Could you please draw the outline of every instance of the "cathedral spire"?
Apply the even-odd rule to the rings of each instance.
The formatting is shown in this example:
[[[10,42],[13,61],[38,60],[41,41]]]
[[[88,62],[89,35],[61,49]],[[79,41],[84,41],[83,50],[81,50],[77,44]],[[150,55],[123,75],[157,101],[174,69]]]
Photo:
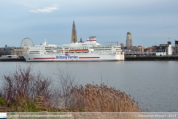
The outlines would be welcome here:
[[[75,24],[74,20],[73,23],[72,34],[72,38],[71,43],[76,43],[77,41],[77,37],[75,25]]]
[[[73,20],[73,28],[75,28],[75,22]]]

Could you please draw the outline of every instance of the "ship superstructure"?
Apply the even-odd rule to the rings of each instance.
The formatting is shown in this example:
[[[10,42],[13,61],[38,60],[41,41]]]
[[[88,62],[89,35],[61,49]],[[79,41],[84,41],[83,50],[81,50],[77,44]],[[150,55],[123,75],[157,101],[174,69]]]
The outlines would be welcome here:
[[[28,47],[27,50],[27,51],[24,55],[25,60],[28,61],[70,61],[123,61],[124,59],[124,51],[123,53],[120,46],[107,45],[109,46],[103,46],[100,44],[96,42],[96,38],[92,38],[94,39],[89,39],[85,42],[75,43],[60,45],[48,45],[46,41],[41,45],[36,45],[32,47]]]

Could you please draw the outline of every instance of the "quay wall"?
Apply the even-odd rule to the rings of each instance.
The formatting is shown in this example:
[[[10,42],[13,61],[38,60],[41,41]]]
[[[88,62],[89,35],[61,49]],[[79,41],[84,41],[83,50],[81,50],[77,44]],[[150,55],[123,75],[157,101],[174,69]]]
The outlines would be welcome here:
[[[178,62],[178,56],[168,56],[170,57],[166,56],[162,56],[158,57],[125,57],[125,61],[176,61],[177,60]]]
[[[2,58],[1,57],[0,62],[15,62],[19,61],[20,62],[25,62],[25,59],[23,58]]]

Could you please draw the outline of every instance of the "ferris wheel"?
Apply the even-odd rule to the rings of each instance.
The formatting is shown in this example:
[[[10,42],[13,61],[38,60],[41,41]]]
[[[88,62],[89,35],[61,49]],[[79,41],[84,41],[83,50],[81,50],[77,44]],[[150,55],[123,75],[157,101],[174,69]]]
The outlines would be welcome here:
[[[22,47],[26,46],[26,47],[30,46],[34,46],[34,44],[33,40],[29,37],[24,37],[26,38],[23,38],[21,42],[20,47]]]

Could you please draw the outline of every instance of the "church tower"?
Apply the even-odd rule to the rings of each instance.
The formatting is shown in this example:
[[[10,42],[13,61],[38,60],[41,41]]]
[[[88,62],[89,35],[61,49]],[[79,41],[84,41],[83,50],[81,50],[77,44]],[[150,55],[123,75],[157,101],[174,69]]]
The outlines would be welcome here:
[[[77,41],[77,37],[75,25],[75,24],[74,20],[73,23],[72,34],[72,38],[71,43],[76,43]]]

